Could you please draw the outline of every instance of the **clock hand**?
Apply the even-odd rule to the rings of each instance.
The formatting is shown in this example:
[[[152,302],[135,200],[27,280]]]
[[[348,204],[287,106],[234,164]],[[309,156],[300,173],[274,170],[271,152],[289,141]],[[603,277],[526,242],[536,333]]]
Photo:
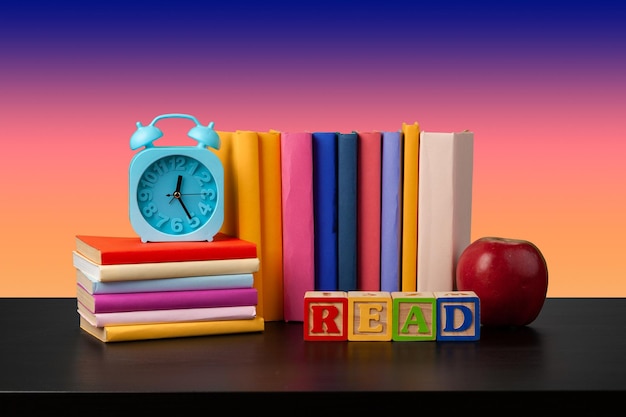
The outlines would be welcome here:
[[[171,204],[174,198],[180,198],[181,192],[180,194],[180,190],[182,185],[182,179],[183,179],[182,175],[179,175],[177,180],[177,184],[175,190],[173,194],[166,194],[167,197],[173,197],[170,201],[169,203]]]
[[[192,217],[182,200],[183,199],[179,196],[177,197],[176,197],[180,203],[185,212],[189,219],[193,218]]]
[[[197,195],[202,195],[205,193],[177,193],[179,194],[173,193],[175,194],[166,194],[167,197],[176,197],[177,195],[180,196]]]
[[[180,195],[180,191],[182,183],[182,179],[183,179],[182,175],[179,175],[177,181],[176,190],[175,188],[175,193],[179,193]]]
[[[179,175],[177,181],[176,189],[172,195],[168,194],[165,196],[170,196],[174,197],[170,200],[170,204],[174,198],[178,200],[180,203],[186,214],[189,219],[193,218],[192,217],[190,213],[181,198],[182,193],[181,195],[180,191],[182,184],[182,179],[183,179],[182,175]]]

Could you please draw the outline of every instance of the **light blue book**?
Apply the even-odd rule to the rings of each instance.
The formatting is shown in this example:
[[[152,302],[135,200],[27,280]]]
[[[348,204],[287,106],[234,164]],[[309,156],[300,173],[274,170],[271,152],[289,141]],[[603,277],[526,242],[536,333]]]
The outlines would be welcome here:
[[[104,282],[100,281],[84,272],[76,268],[77,276],[77,283],[87,290],[90,294],[121,293],[172,291],[217,289],[236,288],[249,288],[253,287],[253,273],[199,276],[153,279],[124,281]]]
[[[402,223],[402,133],[397,131],[382,132],[381,181],[381,283],[381,290],[391,292],[400,291],[400,255]]]

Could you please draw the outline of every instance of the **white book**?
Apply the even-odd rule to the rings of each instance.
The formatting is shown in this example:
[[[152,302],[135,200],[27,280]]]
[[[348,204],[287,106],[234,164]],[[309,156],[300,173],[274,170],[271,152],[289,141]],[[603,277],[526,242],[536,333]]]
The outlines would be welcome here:
[[[129,264],[118,264],[102,265],[94,263],[77,252],[73,250],[73,266],[98,281],[106,282],[171,278],[194,276],[254,273],[259,270],[260,264],[259,258],[244,258],[236,259],[172,262]]]
[[[444,133],[423,131],[420,136],[418,206],[417,285],[417,291],[452,291],[454,287],[456,264],[461,253],[470,243],[471,233],[473,162],[473,152],[474,134],[470,132]]]

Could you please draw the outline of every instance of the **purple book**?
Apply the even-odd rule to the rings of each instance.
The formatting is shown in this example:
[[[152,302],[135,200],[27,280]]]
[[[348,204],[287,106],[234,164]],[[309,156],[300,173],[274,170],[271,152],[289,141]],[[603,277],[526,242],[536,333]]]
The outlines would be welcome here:
[[[77,284],[77,300],[93,313],[157,310],[192,308],[222,307],[237,306],[248,306],[257,305],[258,299],[258,293],[256,288],[213,289],[207,290],[148,292],[105,294],[90,294],[81,286]]]

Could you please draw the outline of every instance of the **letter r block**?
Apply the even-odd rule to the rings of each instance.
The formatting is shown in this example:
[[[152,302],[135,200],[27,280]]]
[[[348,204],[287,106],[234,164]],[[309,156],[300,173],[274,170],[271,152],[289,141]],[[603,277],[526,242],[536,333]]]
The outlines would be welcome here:
[[[435,292],[437,311],[437,341],[474,341],[480,339],[480,300],[476,293],[472,291],[451,291],[447,292]]]
[[[390,292],[380,291],[348,291],[348,310],[349,320],[348,341],[391,341],[392,305],[392,301]]]
[[[309,341],[346,341],[348,328],[348,303],[347,292],[343,291],[306,291],[304,298],[304,340]]]
[[[393,310],[392,341],[432,341],[436,340],[437,333],[436,318],[436,299],[433,292],[392,292]]]

